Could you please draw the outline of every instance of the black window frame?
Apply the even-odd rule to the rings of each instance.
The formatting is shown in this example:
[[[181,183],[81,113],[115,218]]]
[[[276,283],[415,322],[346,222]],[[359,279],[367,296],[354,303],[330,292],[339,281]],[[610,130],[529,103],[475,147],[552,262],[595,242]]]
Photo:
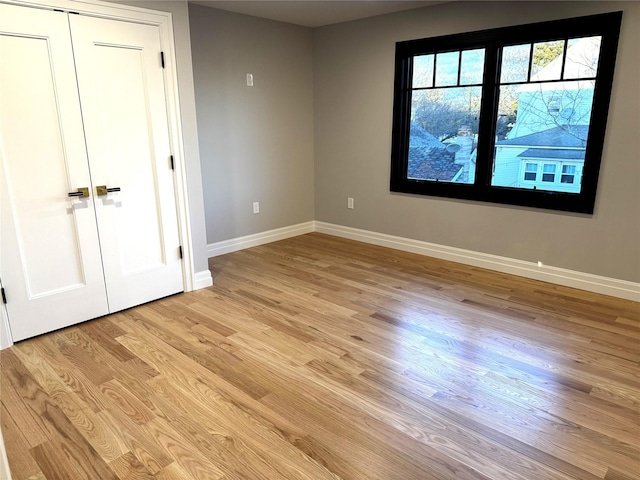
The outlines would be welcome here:
[[[479,31],[406,41],[396,42],[394,96],[390,188],[394,192],[471,200],[564,211],[593,214],[613,82],[616,56],[622,17],[622,11]],[[571,193],[491,185],[494,158],[496,122],[498,113],[497,101],[500,85],[500,53],[504,46],[589,36],[602,36],[601,47],[596,77],[588,139],[585,152],[581,189],[580,193]],[[407,176],[411,117],[412,67],[414,56],[473,49],[485,48],[485,60],[479,123],[475,181],[471,183],[438,182],[434,180],[411,179]]]

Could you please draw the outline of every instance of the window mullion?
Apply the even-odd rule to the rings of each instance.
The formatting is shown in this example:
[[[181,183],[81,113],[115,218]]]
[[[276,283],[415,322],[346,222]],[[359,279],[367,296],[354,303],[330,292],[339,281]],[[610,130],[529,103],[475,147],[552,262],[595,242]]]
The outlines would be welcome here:
[[[564,39],[564,44],[563,48],[562,61],[561,68],[560,81],[564,80],[565,74],[565,70],[567,57],[568,43],[568,39]]]
[[[478,146],[476,162],[476,180],[475,184],[479,187],[484,187],[488,188],[491,183],[491,175],[493,156],[493,152],[495,141],[495,127],[497,119],[498,106],[497,106],[499,67],[499,47],[496,43],[486,46],[485,54],[484,81],[482,89],[482,95],[478,136]]]

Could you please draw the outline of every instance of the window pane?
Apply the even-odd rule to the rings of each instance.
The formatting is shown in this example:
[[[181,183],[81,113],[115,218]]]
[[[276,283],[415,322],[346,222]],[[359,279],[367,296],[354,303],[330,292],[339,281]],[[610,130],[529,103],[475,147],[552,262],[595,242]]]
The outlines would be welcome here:
[[[542,180],[544,182],[553,182],[555,181],[555,177],[556,165],[549,164],[545,164],[543,167],[543,171]]]
[[[543,171],[542,180],[544,182],[554,182],[555,180],[556,165],[549,164],[545,164],[543,167]]]
[[[436,86],[452,86],[458,84],[458,68],[460,52],[451,52],[447,53],[438,53],[436,56]]]
[[[481,84],[483,80],[485,49],[477,49],[475,50],[468,50],[462,52],[461,66],[460,83],[462,85],[477,84]]]
[[[412,102],[409,151],[408,160],[408,178],[444,182],[473,183],[475,176],[475,163],[479,114],[481,97],[481,87],[458,87],[454,88],[413,91]]]
[[[548,97],[548,101],[546,102],[547,112],[552,115],[556,115],[560,113],[561,109],[561,99],[560,95],[552,95]]]
[[[575,39],[569,39],[564,74],[564,79],[581,78],[592,78],[596,76],[599,58],[601,39],[599,35],[594,37],[590,37]]]
[[[539,84],[518,84],[501,86],[499,96],[499,113],[496,128],[496,139],[492,181],[492,186],[504,186],[576,193],[580,193],[580,176],[575,174],[583,166],[591,115],[594,87],[594,81],[574,81]],[[551,163],[544,165],[542,174],[535,177],[528,171],[527,164],[547,161]],[[570,175],[558,183],[557,173],[561,168],[552,171],[548,169],[567,161],[576,165],[563,165],[562,175]]]
[[[576,166],[574,165],[563,165],[562,168],[561,183],[570,183],[568,184],[574,183],[576,170]]]
[[[537,172],[538,165],[534,163],[528,163],[525,165],[525,169],[524,180],[529,181],[534,181],[536,180]]]
[[[531,80],[557,80],[561,79],[563,53],[564,51],[564,40],[559,41],[543,42],[534,44],[532,65]]]
[[[412,86],[415,88],[433,87],[433,78],[434,60],[435,56],[431,54],[432,55],[422,55],[413,57],[413,79]]]
[[[531,44],[525,44],[506,47],[502,48],[501,76],[500,83],[522,82],[526,82],[528,78],[529,63]]]

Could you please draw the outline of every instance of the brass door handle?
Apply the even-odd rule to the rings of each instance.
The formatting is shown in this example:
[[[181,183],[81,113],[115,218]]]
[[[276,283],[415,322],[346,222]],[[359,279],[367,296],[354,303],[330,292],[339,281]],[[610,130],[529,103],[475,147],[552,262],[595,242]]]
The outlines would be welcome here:
[[[106,184],[101,186],[96,186],[96,192],[98,196],[103,196],[108,194],[108,193],[121,191],[120,187],[107,188]]]
[[[81,188],[78,188],[76,192],[70,192],[68,193],[68,197],[73,197],[84,198],[89,197],[89,188],[83,188],[85,187]]]

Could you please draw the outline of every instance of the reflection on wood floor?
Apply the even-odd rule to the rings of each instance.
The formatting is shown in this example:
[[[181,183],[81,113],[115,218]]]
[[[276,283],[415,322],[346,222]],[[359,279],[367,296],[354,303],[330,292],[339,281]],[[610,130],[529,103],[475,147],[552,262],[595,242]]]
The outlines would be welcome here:
[[[640,478],[640,304],[314,233],[211,259],[215,287],[168,298],[20,343],[2,352],[2,429],[14,480],[203,479],[307,479],[418,480],[437,479],[540,479],[619,480]]]

